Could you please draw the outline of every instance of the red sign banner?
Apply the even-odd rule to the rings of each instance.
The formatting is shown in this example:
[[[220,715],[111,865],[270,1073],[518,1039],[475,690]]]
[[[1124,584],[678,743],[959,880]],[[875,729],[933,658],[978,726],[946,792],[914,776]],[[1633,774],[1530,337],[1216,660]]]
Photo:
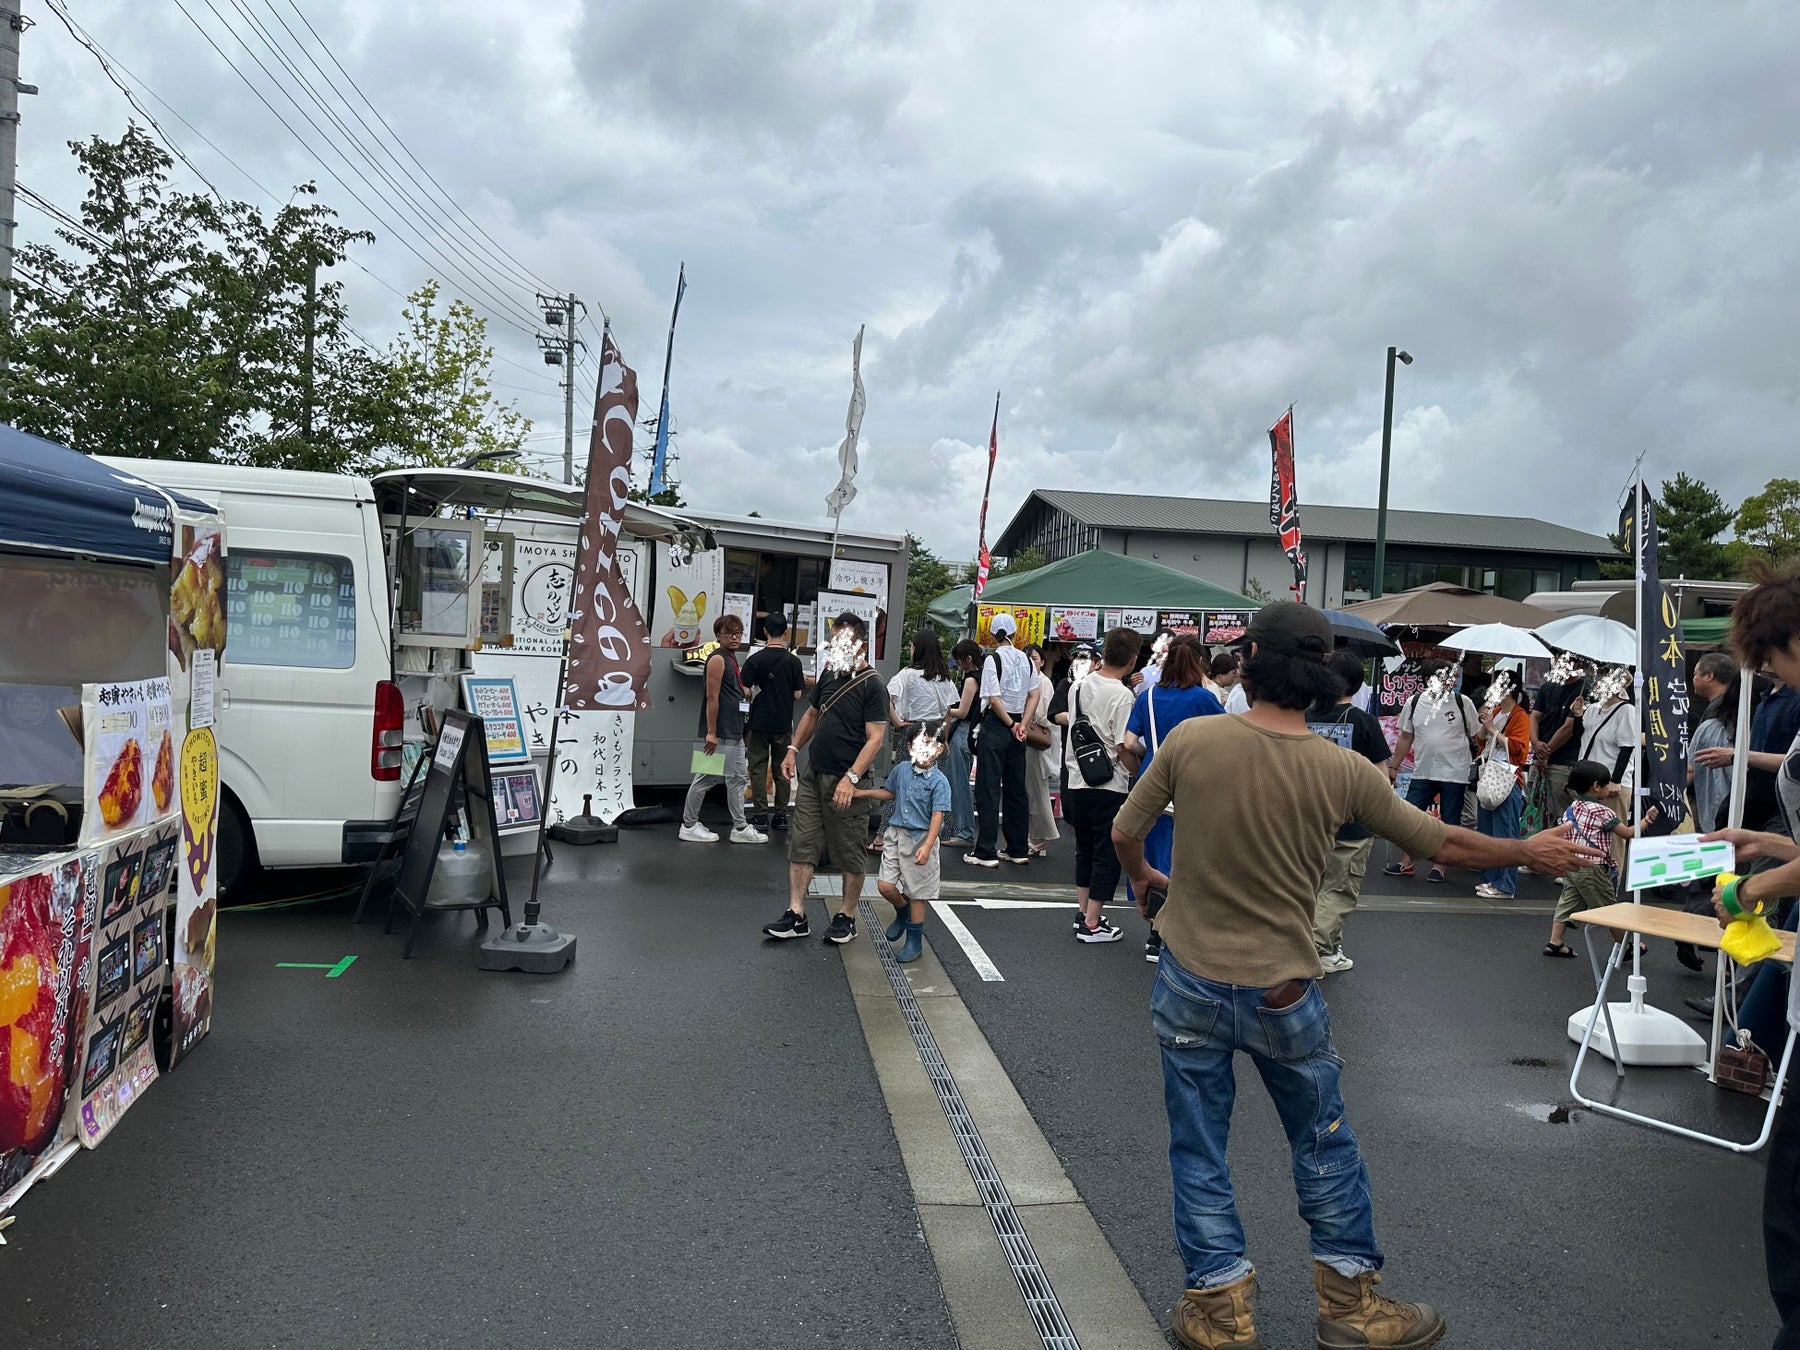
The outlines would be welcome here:
[[[575,565],[570,652],[565,701],[570,710],[646,710],[651,706],[648,694],[652,652],[649,631],[622,576],[616,555],[623,514],[629,496],[633,430],[638,414],[637,376],[624,362],[608,327],[602,338],[601,365],[587,471],[585,508]]]
[[[1303,589],[1307,574],[1307,560],[1302,548],[1302,536],[1294,468],[1292,407],[1269,430],[1272,453],[1272,472],[1270,498],[1270,521],[1278,530],[1281,548],[1293,567],[1295,579],[1292,589],[1299,595]]]

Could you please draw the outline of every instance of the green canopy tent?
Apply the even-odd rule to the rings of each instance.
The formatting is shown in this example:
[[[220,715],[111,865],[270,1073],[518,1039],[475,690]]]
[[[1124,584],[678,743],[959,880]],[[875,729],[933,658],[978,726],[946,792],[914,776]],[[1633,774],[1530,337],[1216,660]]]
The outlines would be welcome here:
[[[1147,560],[1094,549],[1027,572],[999,578],[988,585],[982,596],[983,604],[1152,608],[1194,610],[1259,608],[1259,602],[1205,580]],[[959,630],[968,629],[973,587],[959,586],[931,600],[927,613],[934,621]]]

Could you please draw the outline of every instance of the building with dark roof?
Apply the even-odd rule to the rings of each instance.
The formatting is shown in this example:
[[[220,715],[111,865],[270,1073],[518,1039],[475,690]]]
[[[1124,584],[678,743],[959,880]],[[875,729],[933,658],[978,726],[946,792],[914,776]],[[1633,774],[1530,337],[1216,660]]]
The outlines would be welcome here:
[[[1266,502],[1034,489],[996,540],[993,552],[1007,557],[1035,546],[1052,562],[1092,548],[1153,560],[1242,593],[1257,586],[1274,597],[1288,594],[1293,572],[1279,547]],[[1521,600],[1533,592],[1571,589],[1576,581],[1598,578],[1600,561],[1618,556],[1606,537],[1531,518],[1389,509],[1384,588],[1386,594],[1439,580]],[[1302,504],[1301,517],[1309,569],[1305,600],[1332,607],[1370,597],[1374,570],[1375,508]]]

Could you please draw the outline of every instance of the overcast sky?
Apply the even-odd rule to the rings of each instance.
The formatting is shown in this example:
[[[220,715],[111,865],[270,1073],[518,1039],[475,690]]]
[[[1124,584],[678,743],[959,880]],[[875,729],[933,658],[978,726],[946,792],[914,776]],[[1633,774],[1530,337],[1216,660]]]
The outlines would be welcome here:
[[[1301,503],[1374,504],[1385,345],[1411,349],[1395,393],[1394,505],[1525,515],[1603,531],[1636,455],[1654,478],[1687,468],[1736,500],[1796,466],[1800,79],[1800,18],[1789,3],[1270,3],[725,0],[295,0],[406,144],[513,261],[492,263],[485,298],[410,252],[261,104],[181,12],[184,6],[311,143],[326,147],[226,31],[228,19],[279,72],[242,13],[254,14],[321,86],[276,15],[307,37],[289,0],[68,0],[72,15],[146,87],[272,190],[312,177],[348,220],[382,236],[360,260],[401,293],[432,272],[489,311],[532,304],[517,265],[607,309],[652,414],[678,261],[689,269],[672,382],[683,492],[696,507],[819,522],[849,393],[851,337],[865,322],[863,468],[846,526],[918,533],[944,556],[971,557],[995,391],[1002,393],[991,537],[1033,486],[1266,498],[1269,424],[1294,401]],[[27,0],[21,76],[43,90],[23,103],[20,179],[66,207],[80,196],[64,142],[122,130],[130,109],[40,0]],[[561,398],[526,333],[495,321],[499,379],[535,423],[532,450],[560,454]],[[354,325],[380,343],[396,330],[400,301],[368,274],[346,271]],[[257,187],[148,97],[165,128],[224,193],[268,204]],[[21,203],[21,238],[48,239],[49,223]],[[350,189],[392,213],[345,169]]]

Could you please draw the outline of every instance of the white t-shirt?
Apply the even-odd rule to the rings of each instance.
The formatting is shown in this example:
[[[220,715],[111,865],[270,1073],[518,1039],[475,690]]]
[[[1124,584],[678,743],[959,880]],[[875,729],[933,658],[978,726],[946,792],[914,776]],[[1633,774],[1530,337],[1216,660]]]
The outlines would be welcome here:
[[[1629,817],[1631,797],[1635,784],[1635,774],[1639,736],[1636,705],[1628,701],[1607,709],[1597,709],[1590,705],[1584,719],[1580,757],[1601,764],[1611,772],[1622,750],[1629,748],[1632,752],[1624,770],[1615,780],[1622,789],[1619,805],[1620,815]]]
[[[1131,787],[1129,775],[1119,761],[1117,749],[1125,740],[1126,728],[1136,699],[1129,687],[1120,681],[1090,673],[1071,687],[1069,694],[1069,715],[1072,728],[1078,714],[1093,726],[1106,746],[1113,765],[1113,776],[1110,782],[1093,789],[1127,794]],[[1069,735],[1065,732],[1064,738],[1067,784],[1070,790],[1090,789],[1075,758]]]
[[[1002,645],[982,657],[979,693],[985,711],[987,699],[997,695],[1008,713],[1015,718],[1022,716],[1029,691],[1036,688],[1038,676],[1029,659],[1023,652],[1009,645]],[[999,658],[996,671],[995,655]]]
[[[1229,696],[1225,703],[1225,711],[1230,714],[1242,714],[1247,712],[1251,706],[1246,687],[1241,679],[1231,688]]]
[[[1161,667],[1159,662],[1151,661],[1146,664],[1141,671],[1142,683],[1138,686],[1140,689],[1154,687],[1160,683]]]
[[[1371,706],[1373,694],[1373,687],[1365,681],[1352,697],[1351,702],[1353,706],[1364,712],[1368,712]]]
[[[1471,735],[1480,731],[1482,724],[1475,706],[1466,696],[1459,693],[1441,700],[1428,700],[1422,694],[1406,700],[1398,725],[1399,732],[1413,734],[1414,779],[1450,783],[1466,782],[1472,760]]]
[[[905,667],[887,685],[895,713],[904,723],[939,722],[947,710],[956,700],[959,684],[946,680],[928,680],[917,667]]]

